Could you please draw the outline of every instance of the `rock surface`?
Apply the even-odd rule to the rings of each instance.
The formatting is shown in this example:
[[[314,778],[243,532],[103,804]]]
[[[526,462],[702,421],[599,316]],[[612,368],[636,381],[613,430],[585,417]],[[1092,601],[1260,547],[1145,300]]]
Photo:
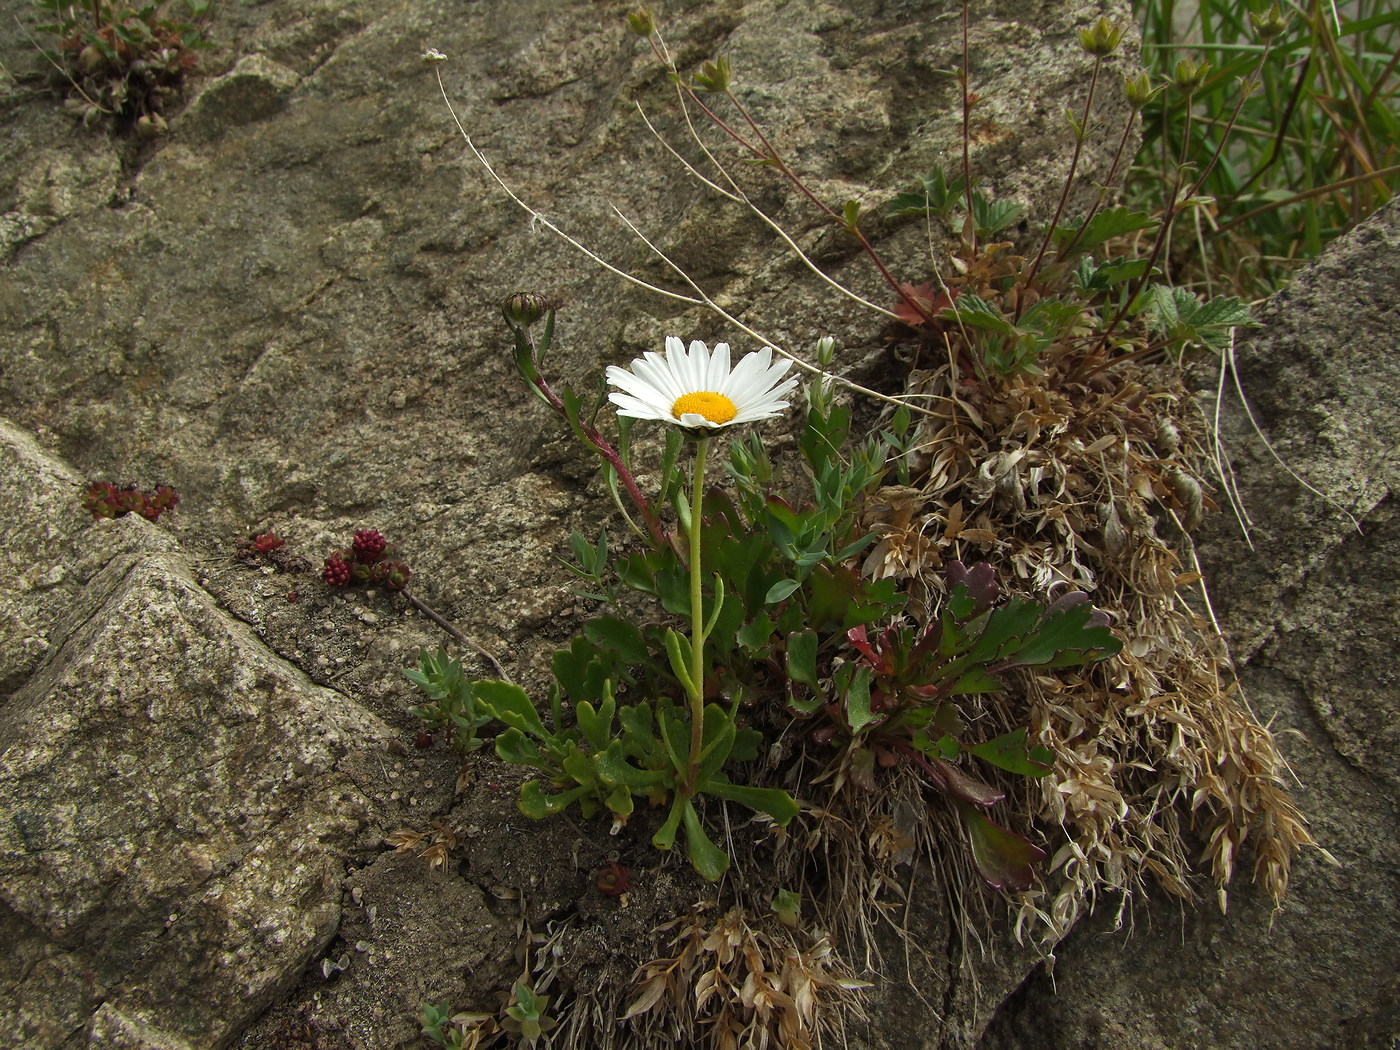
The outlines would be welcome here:
[[[447,91],[473,136],[521,194],[612,262],[683,289],[611,212],[614,203],[750,327],[796,349],[832,333],[851,361],[879,361],[877,326],[783,255],[773,233],[687,178],[635,114],[636,98],[673,142],[685,141],[668,82],[614,7],[580,0],[461,5],[227,1],[214,6],[214,41],[166,140],[144,151],[73,123],[35,82],[5,88],[0,177],[0,545],[0,932],[0,1045],[46,1047],[402,1046],[414,1042],[422,1002],[491,1008],[518,971],[522,934],[578,917],[647,951],[648,928],[589,888],[613,841],[562,823],[530,824],[514,812],[515,783],[486,757],[461,772],[449,754],[412,748],[415,694],[401,675],[418,647],[445,641],[438,629],[389,594],[330,592],[295,562],[235,558],[238,543],[273,526],[311,567],[361,526],[383,529],[413,565],[416,591],[533,685],[582,611],[557,560],[570,527],[596,529],[603,504],[592,467],[514,379],[493,303],[523,286],[563,299],[557,372],[577,383],[674,335],[729,337],[710,315],[626,286],[526,220],[469,158],[419,51],[440,48]],[[957,4],[728,0],[667,4],[668,45],[685,71],[722,51],[732,57],[743,95],[825,197],[865,199],[870,214],[957,146]],[[1043,206],[1057,191],[1071,151],[1061,112],[1082,97],[1088,66],[1072,35],[1103,12],[1098,3],[1001,2],[975,12],[972,77],[984,101],[973,161],[997,193]],[[937,946],[907,984],[886,981],[854,1045],[896,1048],[968,1045],[1034,961],[1009,951],[992,967],[963,956],[936,893],[915,916],[921,944]],[[1377,675],[1384,674],[1384,591],[1358,605],[1373,621],[1308,614],[1280,628],[1272,609],[1291,594],[1336,592],[1359,548],[1329,523],[1334,572],[1316,572],[1321,545],[1285,539],[1274,591],[1243,575],[1229,617],[1239,645],[1299,698],[1334,670],[1295,662],[1336,649],[1296,644],[1308,631],[1351,629]],[[1309,779],[1305,804],[1372,791],[1378,839],[1338,815],[1318,824],[1338,858],[1373,868],[1300,870],[1298,906],[1329,922],[1320,887],[1361,895],[1348,870],[1380,871],[1395,838],[1385,721],[1352,701],[1302,727],[1325,758],[1335,739],[1354,764]],[[1351,430],[1322,441],[1365,485],[1335,490],[1363,517],[1387,522],[1376,452],[1377,422],[1343,369],[1334,371]],[[882,302],[887,295],[859,257],[783,191],[756,182],[755,198],[838,278]],[[84,480],[173,484],[185,499],[173,518],[90,523],[77,505]],[[1113,969],[1122,939],[1101,947],[1084,936],[1062,952],[1060,1011],[1104,1009],[1092,965]],[[383,844],[399,828],[428,834],[437,819],[461,834],[442,870]],[[7,70],[29,68],[31,3],[0,2],[0,56]],[[886,258],[917,272],[928,251],[923,226],[872,221]],[[1199,914],[1202,936],[1244,937],[1229,951],[1252,952],[1264,926],[1243,893],[1229,924]],[[694,892],[672,866],[657,864],[645,893]],[[1106,175],[1112,143],[1085,154],[1082,186]],[[1344,1007],[1313,994],[1313,1032]],[[1153,1038],[1186,1047],[1194,1035],[1154,1021]],[[1266,486],[1277,486],[1262,458],[1239,466]],[[1298,465],[1313,448],[1304,430],[1286,453]],[[1348,922],[1375,918],[1357,903]]]

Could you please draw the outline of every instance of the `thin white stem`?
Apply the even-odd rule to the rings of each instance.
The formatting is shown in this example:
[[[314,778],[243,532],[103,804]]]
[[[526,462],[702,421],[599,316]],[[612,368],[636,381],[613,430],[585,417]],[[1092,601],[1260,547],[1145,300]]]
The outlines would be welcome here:
[[[1231,329],[1231,344],[1228,349],[1229,367],[1234,379],[1234,385],[1241,406],[1244,410],[1252,428],[1274,460],[1296,481],[1304,488],[1333,506],[1350,520],[1359,534],[1363,532],[1360,521],[1336,499],[1327,495],[1310,484],[1291,468],[1273,447],[1253,415],[1251,408],[1243,390],[1236,362],[1234,350],[1234,330]]]
[[[687,115],[687,123],[696,142],[733,188],[731,192],[704,175],[666,141],[651,123],[641,105],[637,103],[638,112],[652,134],[675,159],[697,179],[716,192],[737,203],[741,203],[773,230],[784,242],[795,256],[814,274],[838,292],[865,307],[889,319],[899,320],[898,314],[867,299],[835,280],[818,267],[781,225],[754,204],[748,196],[700,139]]]
[[[653,285],[611,264],[558,227],[546,217],[519,197],[499,175],[471,138],[457,114],[448,96],[439,72],[437,76],[440,91],[454,122],[475,158],[515,204],[557,236],[581,252],[591,260],[610,272],[653,293],[694,305],[701,305],[700,300]]]
[[[1210,452],[1213,464],[1224,489],[1232,510],[1241,528],[1243,536],[1250,549],[1254,550],[1251,532],[1252,522],[1238,490],[1238,483],[1232,467],[1228,462],[1220,435],[1221,418],[1223,407],[1225,380],[1227,369],[1225,351],[1222,349],[1210,441]]]
[[[643,234],[631,220],[614,205],[613,210],[635,235],[690,286],[699,298],[699,302],[723,319],[761,344],[771,347],[774,351],[792,361],[801,369],[811,374],[837,383],[847,388],[873,398],[896,405],[904,405],[916,412],[933,416],[931,411],[910,403],[910,398],[922,395],[895,397],[882,394],[810,364],[736,318],[717,303],[676,263]]]

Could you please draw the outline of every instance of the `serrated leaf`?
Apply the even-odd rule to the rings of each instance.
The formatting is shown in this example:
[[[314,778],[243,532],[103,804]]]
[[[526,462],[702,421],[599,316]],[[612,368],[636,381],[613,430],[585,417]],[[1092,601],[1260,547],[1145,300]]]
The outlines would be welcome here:
[[[1068,666],[1102,659],[1121,651],[1122,644],[1107,627],[1091,624],[1094,608],[1086,603],[1062,611],[1047,618],[1021,646],[1009,654],[1008,666]]]
[[[973,215],[979,237],[984,238],[994,235],[1019,221],[1025,213],[1024,206],[1008,200],[989,200],[979,193],[973,196]]]
[[[1238,298],[1231,296],[1218,296],[1200,305],[1192,318],[1192,322],[1199,327],[1206,326],[1226,328],[1231,327],[1253,325],[1253,321],[1248,305]]]
[[[615,652],[628,664],[634,666],[647,664],[650,660],[650,653],[641,632],[632,624],[615,616],[603,616],[584,623],[583,634],[597,647]]]
[[[776,626],[771,618],[761,612],[751,620],[743,624],[735,635],[736,641],[751,655],[763,649],[769,644]]]
[[[1092,216],[1087,224],[1069,225],[1056,228],[1053,239],[1056,247],[1063,249],[1079,234],[1075,247],[1076,251],[1089,251],[1107,241],[1133,232],[1155,228],[1159,222],[1146,212],[1136,211],[1127,206],[1119,206],[1101,211]]]
[[[944,319],[956,321],[971,327],[994,332],[1006,336],[1013,336],[1016,328],[1009,319],[1005,318],[997,307],[978,296],[969,293],[960,296],[955,304],[945,309],[940,316]]]

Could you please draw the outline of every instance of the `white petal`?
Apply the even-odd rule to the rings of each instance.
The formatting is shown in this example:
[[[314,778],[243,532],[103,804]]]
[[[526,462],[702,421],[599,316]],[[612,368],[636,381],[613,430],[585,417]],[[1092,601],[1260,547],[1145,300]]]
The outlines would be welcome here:
[[[730,421],[730,426],[768,418],[779,415],[790,406],[787,401],[780,401],[770,402],[766,401],[759,405],[747,408],[737,413],[734,419]]]
[[[694,340],[690,343],[689,352],[685,359],[686,365],[683,381],[687,392],[694,392],[704,390],[708,371],[709,357],[709,350],[705,343],[699,340]]]
[[[721,392],[729,377],[731,356],[729,344],[721,342],[715,345],[709,365],[705,389],[714,392]]]
[[[646,359],[633,361],[632,374],[656,392],[658,399],[672,404],[685,391],[674,375],[668,361],[655,354],[648,354]]]
[[[683,413],[679,419],[680,425],[690,428],[702,427],[712,429],[718,429],[726,424],[716,423],[697,413]]]
[[[743,356],[731,373],[725,389],[720,391],[733,398],[736,391],[749,389],[767,367],[771,357],[771,350],[765,347],[764,350]]]
[[[609,399],[618,409],[617,415],[645,419],[672,420],[669,411],[660,410],[651,405],[625,394],[611,393]]]
[[[609,373],[608,382],[636,400],[653,406],[662,411],[668,411],[674,400],[637,375],[619,369],[616,374]]]

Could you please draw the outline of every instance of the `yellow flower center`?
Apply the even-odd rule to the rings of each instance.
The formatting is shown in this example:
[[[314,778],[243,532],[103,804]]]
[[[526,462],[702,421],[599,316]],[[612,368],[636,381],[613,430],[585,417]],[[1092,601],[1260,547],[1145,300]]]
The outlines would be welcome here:
[[[723,394],[707,391],[700,391],[685,394],[673,403],[672,414],[678,420],[684,415],[689,413],[698,414],[710,422],[720,425],[727,423],[737,415],[737,408],[731,399]]]

